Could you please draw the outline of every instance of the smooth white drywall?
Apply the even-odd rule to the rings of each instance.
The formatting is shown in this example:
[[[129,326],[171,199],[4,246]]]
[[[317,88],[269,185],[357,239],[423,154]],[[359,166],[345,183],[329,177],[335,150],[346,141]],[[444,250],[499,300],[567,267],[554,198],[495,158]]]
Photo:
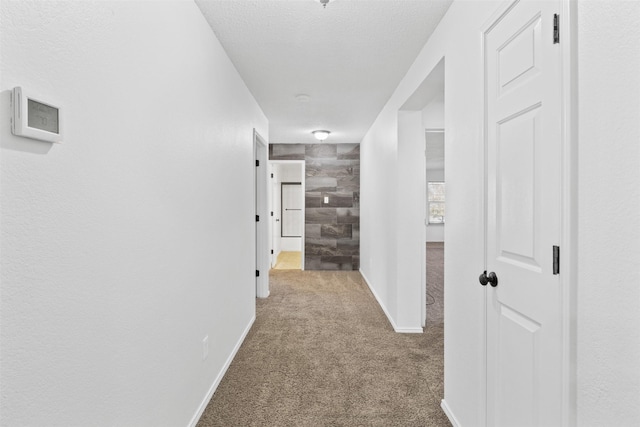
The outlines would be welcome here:
[[[407,179],[423,175],[425,169],[415,169],[420,162],[408,160],[399,141],[399,111],[444,56],[445,60],[445,91],[444,126],[446,130],[445,165],[447,180],[447,236],[445,278],[445,398],[450,409],[462,426],[480,425],[484,417],[484,360],[483,310],[484,290],[476,281],[483,266],[483,175],[479,159],[483,159],[482,108],[482,55],[480,41],[481,28],[502,2],[463,2],[455,1],[368,132],[361,145],[361,184],[362,200],[361,233],[361,268],[390,317],[397,321],[403,312],[406,319],[419,319],[420,297],[399,296],[400,292],[408,291],[406,283],[399,283],[397,249],[404,246],[424,245],[424,241],[415,242],[414,235],[422,235],[423,222],[407,231],[397,217],[401,207],[398,201],[407,199],[403,189]]]
[[[434,100],[427,105],[422,111],[422,119],[424,128],[433,130],[438,129],[444,129],[444,102],[440,100]]]
[[[252,128],[267,137],[268,122],[196,6],[191,1],[139,2],[0,2],[1,32],[0,130],[1,333],[1,426],[86,426],[90,425],[187,426],[196,415],[255,313],[253,155]],[[64,144],[53,145],[12,136],[9,129],[9,89],[18,84],[63,107]],[[203,361],[203,337],[209,335],[209,357]]]
[[[444,236],[445,224],[428,224],[426,227],[426,242],[444,242]]]
[[[301,237],[283,237],[281,241],[281,250],[284,251],[297,251],[297,252],[301,251],[302,247],[302,241]]]
[[[640,1],[578,1],[579,83],[579,221],[577,374],[578,406],[577,425],[582,426],[640,426],[640,25]]]
[[[292,161],[292,163],[282,163],[278,164],[280,172],[279,177],[280,182],[302,182],[302,177],[303,163],[300,161]]]

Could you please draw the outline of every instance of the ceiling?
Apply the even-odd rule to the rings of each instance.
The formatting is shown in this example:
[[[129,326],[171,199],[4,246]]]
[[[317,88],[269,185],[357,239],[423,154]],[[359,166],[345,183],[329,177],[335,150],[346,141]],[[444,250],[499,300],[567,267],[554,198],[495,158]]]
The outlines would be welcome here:
[[[334,0],[325,8],[316,0],[196,0],[197,4],[232,61],[269,120],[269,143],[317,143],[311,133],[314,129],[326,129],[332,132],[327,142],[340,143],[359,143],[387,101],[450,5],[452,0]]]

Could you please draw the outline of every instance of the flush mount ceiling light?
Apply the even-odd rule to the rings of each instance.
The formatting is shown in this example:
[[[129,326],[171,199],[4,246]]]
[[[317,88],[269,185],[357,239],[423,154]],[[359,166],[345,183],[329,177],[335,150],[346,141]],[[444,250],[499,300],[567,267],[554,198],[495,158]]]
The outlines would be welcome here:
[[[310,132],[314,135],[317,140],[322,141],[326,140],[330,134],[331,132],[327,130],[317,130]]]
[[[332,1],[334,0],[315,0],[322,4],[325,9],[326,7],[326,5]]]

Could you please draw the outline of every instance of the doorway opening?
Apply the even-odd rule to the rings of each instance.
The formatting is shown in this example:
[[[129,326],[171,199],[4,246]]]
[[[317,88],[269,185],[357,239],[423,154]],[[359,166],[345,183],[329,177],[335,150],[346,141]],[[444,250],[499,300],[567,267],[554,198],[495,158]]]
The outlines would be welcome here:
[[[304,233],[305,199],[304,193],[305,185],[305,161],[271,161],[271,194],[270,203],[271,225],[271,268],[278,270],[304,270]]]
[[[426,324],[444,323],[444,233],[446,214],[446,205],[444,147],[445,140],[444,135],[444,129],[426,129],[425,133],[426,181],[426,218],[425,222],[426,250]],[[431,107],[431,109],[436,108],[441,108],[439,104]]]
[[[435,325],[444,323],[444,273],[443,260],[427,264],[427,242],[432,242],[439,259],[443,259],[444,247],[444,201],[433,199],[431,206],[435,209],[430,222],[428,208],[430,204],[428,194],[429,182],[437,183],[441,190],[444,186],[445,72],[445,60],[443,56],[398,112],[398,160],[404,167],[399,173],[400,202],[403,207],[401,211],[404,219],[398,228],[403,234],[403,242],[398,247],[398,270],[403,272],[401,278],[404,283],[410,284],[413,295],[420,295],[421,299],[413,298],[417,305],[413,307],[414,321],[423,328],[427,326],[427,311],[433,311],[439,321],[430,323]],[[434,272],[439,277],[437,289],[427,291],[427,276]],[[436,292],[439,297],[436,304]]]

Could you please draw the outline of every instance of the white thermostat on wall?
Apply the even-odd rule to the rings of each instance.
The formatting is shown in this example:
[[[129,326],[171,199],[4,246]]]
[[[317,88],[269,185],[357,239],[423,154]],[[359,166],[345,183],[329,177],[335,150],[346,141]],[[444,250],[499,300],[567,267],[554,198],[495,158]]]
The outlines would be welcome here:
[[[11,128],[14,135],[21,136],[38,140],[58,143],[62,142],[61,117],[61,108],[53,105],[52,103],[44,101],[27,93],[20,87],[14,87],[12,93],[12,115]]]

